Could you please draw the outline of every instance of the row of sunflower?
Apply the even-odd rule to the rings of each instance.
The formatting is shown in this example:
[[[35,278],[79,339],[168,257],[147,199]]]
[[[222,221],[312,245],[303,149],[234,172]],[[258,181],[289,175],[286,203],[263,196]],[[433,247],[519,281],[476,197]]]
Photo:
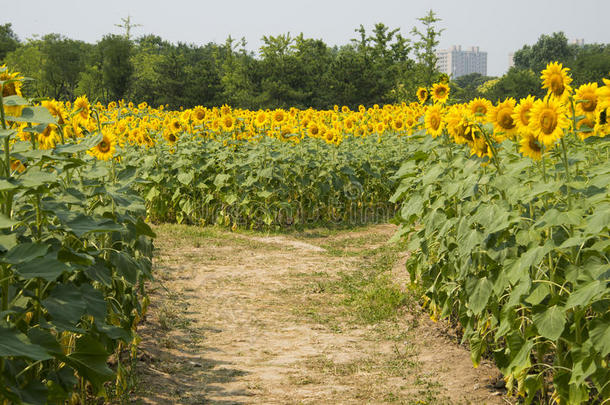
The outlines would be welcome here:
[[[47,102],[35,107],[21,95],[22,77],[2,66],[0,70],[0,143],[2,150],[0,161],[0,404],[86,403],[88,398],[101,396],[124,401],[135,383],[132,379],[138,340],[136,326],[145,314],[148,302],[143,283],[151,277],[152,240],[154,233],[144,221],[145,203],[129,186],[138,180],[134,170],[94,159],[88,152],[102,158],[113,156],[112,141],[101,134],[86,99],[79,99],[72,108],[61,103]],[[111,369],[107,363],[111,355],[117,360]]]
[[[473,363],[478,365],[482,357],[493,358],[504,375],[508,392],[518,394],[525,403],[556,403],[560,404],[607,403],[610,399],[610,156],[610,126],[606,117],[610,106],[610,80],[604,79],[604,87],[592,82],[572,89],[569,70],[558,63],[551,63],[541,72],[542,87],[548,91],[543,99],[528,97],[519,101],[509,98],[494,105],[486,99],[475,99],[468,103],[449,105],[437,102],[426,107],[423,120],[424,129],[413,136],[412,141],[417,144],[395,177],[401,181],[391,201],[401,204],[398,219],[405,244],[412,253],[407,263],[407,269],[433,319],[449,317],[463,327],[463,340],[469,344]],[[422,100],[428,91],[421,89]]]

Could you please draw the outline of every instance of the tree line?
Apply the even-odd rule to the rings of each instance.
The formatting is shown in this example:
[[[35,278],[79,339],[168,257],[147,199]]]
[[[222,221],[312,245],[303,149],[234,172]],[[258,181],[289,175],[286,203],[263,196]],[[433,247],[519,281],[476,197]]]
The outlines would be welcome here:
[[[355,30],[355,38],[341,46],[330,46],[322,40],[287,34],[264,36],[257,53],[247,50],[245,39],[237,40],[229,36],[223,44],[209,43],[203,46],[183,43],[173,44],[156,35],[145,35],[132,40],[129,36],[108,34],[94,44],[72,39],[56,34],[21,41],[12,30],[11,23],[0,25],[0,61],[34,79],[27,83],[24,92],[30,97],[48,97],[64,100],[72,100],[84,94],[103,103],[123,99],[155,105],[167,105],[172,108],[228,104],[237,107],[254,109],[296,107],[326,109],[336,104],[354,107],[415,100],[415,90],[420,86],[429,86],[441,77],[436,68],[436,50],[442,30],[438,28],[439,18],[431,11],[419,20],[408,36],[381,23],[376,24],[369,33],[362,25]],[[475,97],[486,97],[494,101],[510,96],[519,98],[529,94],[541,94],[539,75],[547,62],[557,60],[571,68],[576,84],[600,80],[610,72],[610,45],[571,46],[563,33],[542,36],[533,46],[526,45],[514,54],[515,67],[499,78],[473,74],[457,78],[452,83],[453,100],[467,101]]]

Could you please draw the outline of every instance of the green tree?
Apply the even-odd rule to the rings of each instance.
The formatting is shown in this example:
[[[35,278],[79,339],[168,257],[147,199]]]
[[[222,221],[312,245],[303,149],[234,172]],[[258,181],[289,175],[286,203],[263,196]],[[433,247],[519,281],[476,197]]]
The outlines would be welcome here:
[[[0,61],[4,61],[5,58],[8,53],[14,51],[19,47],[20,43],[17,35],[13,32],[11,23],[7,23],[0,26]]]
[[[110,98],[114,100],[122,99],[127,93],[132,76],[133,70],[133,65],[130,57],[132,49],[132,42],[123,36],[108,34],[97,44],[101,56],[103,81],[108,90]]]
[[[430,87],[435,80],[437,73],[436,64],[438,59],[436,55],[436,49],[439,43],[440,34],[445,30],[436,28],[436,23],[441,21],[431,9],[427,15],[418,19],[422,24],[424,28],[423,32],[416,27],[413,28],[411,32],[416,39],[413,44],[414,50],[419,66],[419,70],[422,82],[425,86]]]
[[[568,44],[568,40],[563,32],[556,32],[551,35],[541,35],[536,43],[532,46],[526,45],[514,53],[514,66],[519,69],[529,69],[535,72],[539,72],[545,68],[548,63],[556,61],[565,63],[571,59],[573,55],[573,49]]]
[[[509,97],[514,97],[517,101],[530,95],[534,95],[541,98],[546,93],[541,88],[541,83],[539,78],[539,74],[535,73],[531,70],[525,70],[512,67],[505,75],[498,79],[494,79],[493,85],[485,89],[485,84],[478,88],[485,97],[494,102],[502,100]]]
[[[452,95],[452,99],[461,102],[467,102],[477,97],[482,97],[482,93],[479,91],[479,87],[490,80],[495,79],[495,77],[485,76],[479,73],[473,73],[461,76],[453,80],[451,87]]]

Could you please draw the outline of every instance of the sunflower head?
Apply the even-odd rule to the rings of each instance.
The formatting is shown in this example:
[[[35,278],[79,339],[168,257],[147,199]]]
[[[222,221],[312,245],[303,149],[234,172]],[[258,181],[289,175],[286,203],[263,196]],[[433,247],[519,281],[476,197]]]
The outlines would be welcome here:
[[[524,131],[528,128],[530,121],[531,110],[534,104],[535,99],[532,95],[520,100],[519,105],[515,106],[512,118],[519,132]]]
[[[419,87],[416,92],[416,95],[419,102],[420,103],[422,104],[426,102],[429,96],[428,90],[427,89],[423,87]]]
[[[592,113],[596,110],[598,101],[598,96],[597,91],[598,87],[597,83],[588,83],[580,86],[575,92],[576,110],[576,115],[583,115],[587,114]]]
[[[521,137],[519,141],[520,146],[519,150],[521,154],[530,158],[534,160],[540,160],[542,157],[542,146],[533,132],[529,131],[521,132]]]
[[[427,109],[424,121],[427,132],[433,137],[438,137],[442,132],[444,128],[443,113],[443,109],[441,105],[435,104]]]
[[[4,82],[8,81],[8,83],[4,83],[2,90],[2,96],[7,97],[15,95],[21,96],[22,79],[23,79],[19,72],[10,72],[6,66],[7,65],[0,65],[0,81]]]
[[[450,90],[449,86],[445,83],[437,83],[433,84],[432,89],[431,96],[434,101],[435,102],[440,103],[444,103],[448,100],[449,96]]]
[[[543,100],[539,100],[534,103],[531,114],[529,127],[537,137],[540,142],[546,147],[550,147],[559,139],[563,136],[565,130],[570,126],[570,122],[567,116],[567,110],[560,100],[552,96],[548,96]]]
[[[113,133],[107,130],[102,130],[103,137],[99,144],[90,149],[89,153],[94,156],[99,160],[108,160],[114,157],[116,150],[117,139]]]
[[[568,74],[570,68],[564,68],[559,62],[552,62],[546,65],[548,66],[541,73],[541,78],[543,83],[542,88],[546,88],[550,94],[556,97],[561,97],[567,95],[571,91],[571,87],[568,85],[572,82],[572,78]]]
[[[484,98],[475,98],[468,103],[468,108],[474,118],[478,122],[483,122],[483,123],[487,122],[488,116],[493,108],[492,103],[488,100]]]
[[[513,98],[509,98],[500,103],[490,111],[490,120],[494,125],[494,134],[499,142],[507,138],[511,138],[516,132],[516,125],[514,121],[513,116],[516,100]]]
[[[74,103],[73,109],[73,113],[78,114],[78,116],[84,120],[88,119],[90,115],[90,104],[86,96],[80,96],[82,97],[78,97]]]

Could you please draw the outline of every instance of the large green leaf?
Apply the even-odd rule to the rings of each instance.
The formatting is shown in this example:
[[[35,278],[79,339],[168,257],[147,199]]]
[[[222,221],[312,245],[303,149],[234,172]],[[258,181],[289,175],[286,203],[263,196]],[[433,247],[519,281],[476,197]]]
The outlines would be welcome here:
[[[469,307],[475,315],[481,314],[486,307],[493,290],[493,284],[486,278],[488,277],[484,277],[478,280],[477,280],[472,289],[468,302]]]
[[[541,313],[533,314],[533,321],[540,335],[550,340],[555,341],[560,337],[564,330],[566,322],[565,310],[557,305],[555,305],[550,307]]]
[[[48,297],[41,302],[46,309],[51,317],[51,322],[55,325],[66,330],[74,330],[77,324],[85,313],[86,307],[86,303],[80,289],[71,283],[57,285],[50,293]]]
[[[6,120],[10,121],[23,122],[37,123],[56,124],[57,122],[56,118],[53,117],[47,108],[40,106],[34,106],[32,107],[24,107],[22,111],[20,116],[6,116]]]
[[[48,244],[39,243],[27,242],[25,243],[21,243],[15,246],[8,251],[2,260],[7,263],[14,264],[26,263],[43,256],[45,256],[49,248]]]
[[[103,345],[88,335],[84,335],[76,340],[75,351],[65,358],[67,363],[75,369],[90,382],[91,382],[96,391],[96,394],[103,390],[103,383],[109,380],[114,376],[114,372],[108,367],[106,363],[108,355]]]
[[[42,347],[36,344],[33,344],[27,336],[16,330],[0,325],[0,357],[26,357],[35,360],[46,360],[53,357]]]
[[[597,319],[592,321],[590,325],[589,336],[594,348],[600,352],[603,356],[607,356],[610,352],[610,321],[601,319]]]
[[[63,262],[57,260],[57,253],[39,257],[20,265],[15,266],[15,271],[25,279],[41,278],[47,281],[55,281],[61,274],[72,270],[72,268]]]

